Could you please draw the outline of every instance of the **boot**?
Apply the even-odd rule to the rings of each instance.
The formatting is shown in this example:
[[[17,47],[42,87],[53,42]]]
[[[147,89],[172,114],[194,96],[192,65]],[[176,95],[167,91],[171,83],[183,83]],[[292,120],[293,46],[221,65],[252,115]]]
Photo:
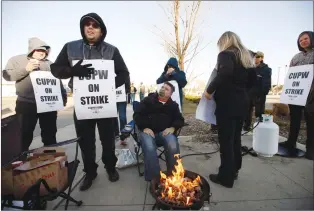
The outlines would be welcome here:
[[[239,171],[238,170],[235,174],[235,175],[234,179],[237,180],[238,178]]]
[[[109,179],[109,181],[114,182],[118,181],[119,179],[119,174],[115,168],[112,170],[110,170],[106,169]]]
[[[209,179],[213,182],[217,184],[219,184],[223,186],[228,188],[232,188],[233,186],[233,184],[228,184],[224,183],[219,179],[218,174],[210,174],[209,177]]]
[[[313,158],[314,150],[309,150],[307,149],[304,157],[309,160],[313,160]]]
[[[80,191],[85,191],[89,189],[92,185],[93,181],[97,176],[97,172],[95,175],[96,176],[92,176],[86,175],[82,183],[81,182]]]

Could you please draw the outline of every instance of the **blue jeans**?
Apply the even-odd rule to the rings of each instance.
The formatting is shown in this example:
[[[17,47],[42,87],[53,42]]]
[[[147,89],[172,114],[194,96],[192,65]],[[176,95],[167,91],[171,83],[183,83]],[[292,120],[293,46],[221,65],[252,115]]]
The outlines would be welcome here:
[[[130,101],[132,105],[135,100],[135,93],[130,93]]]
[[[144,93],[139,93],[140,100],[141,102],[144,98]]]
[[[144,175],[146,181],[150,181],[154,178],[160,178],[160,170],[159,159],[156,151],[158,146],[163,146],[165,150],[165,153],[167,169],[168,174],[171,174],[178,160],[174,156],[174,154],[179,154],[180,152],[178,141],[177,137],[172,134],[165,136],[162,135],[162,132],[155,134],[155,138],[143,132],[139,132],[139,137],[143,151],[144,155]]]
[[[120,131],[124,128],[127,123],[126,111],[127,103],[128,102],[117,102],[117,109],[119,116],[120,126],[119,128],[117,117],[116,120],[115,132],[116,136],[119,135],[119,129],[120,127]]]

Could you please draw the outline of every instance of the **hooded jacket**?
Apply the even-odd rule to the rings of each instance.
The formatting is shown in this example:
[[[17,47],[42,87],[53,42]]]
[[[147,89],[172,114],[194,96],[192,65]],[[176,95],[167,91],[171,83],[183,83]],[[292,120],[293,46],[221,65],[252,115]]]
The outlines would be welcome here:
[[[266,64],[262,62],[255,68],[256,75],[257,77],[256,86],[257,92],[257,96],[267,95],[269,92],[271,88],[271,81],[272,69]]]
[[[50,71],[50,66],[51,62],[47,58],[50,51],[50,47],[46,43],[41,40],[37,38],[30,38],[29,41],[28,51],[27,54],[19,55],[10,58],[3,72],[3,78],[8,81],[16,81],[15,85],[16,89],[16,93],[18,97],[17,100],[20,101],[32,103],[36,103],[34,92],[32,84],[29,73],[26,69],[26,67],[32,57],[33,51],[41,49],[47,50],[48,54],[43,60],[39,61],[40,67],[41,68],[37,70],[46,71]],[[61,81],[60,82],[63,99],[66,103],[67,98],[67,94],[65,90]],[[37,71],[36,69],[32,71]]]
[[[180,70],[177,59],[172,57],[172,58],[169,59],[164,68],[164,70],[160,77],[156,81],[158,85],[167,81],[175,80],[178,84],[179,88],[180,99],[181,103],[181,107],[182,107],[183,99],[183,93],[182,89],[186,86],[187,82],[185,72]],[[169,75],[166,74],[168,70],[168,65],[169,65],[175,69],[175,71],[173,71],[171,75],[167,76]]]
[[[314,64],[314,32],[308,31],[303,31],[299,36],[297,42],[300,52],[293,57],[290,63],[290,67],[305,65],[310,64]],[[305,105],[306,110],[314,115],[314,77],[313,80],[310,92],[309,93],[307,101],[306,106]],[[304,34],[308,34],[310,38],[310,46],[311,50],[307,51],[300,46],[299,41],[300,37],[304,35]]]
[[[168,100],[164,105],[158,99],[158,93],[151,93],[142,100],[138,107],[134,110],[133,118],[136,124],[141,131],[147,128],[151,129],[154,133],[158,133],[163,131],[167,128],[173,127],[177,130],[182,127],[183,127],[184,123],[184,118],[180,112],[178,104],[170,98]]]
[[[69,87],[72,88],[73,86],[73,73],[71,68],[73,60],[79,60],[84,59],[89,60],[96,59],[113,60],[116,74],[115,81],[116,88],[121,86],[125,83],[126,92],[129,93],[130,86],[130,82],[129,73],[124,61],[117,47],[103,41],[107,34],[107,29],[103,21],[100,16],[95,13],[90,13],[83,16],[80,20],[80,28],[82,39],[66,43],[59,54],[55,62],[51,66],[51,71],[54,76],[61,79],[66,79],[71,78],[69,83]],[[84,31],[84,18],[90,18],[95,20],[99,24],[102,31],[102,35],[98,41],[93,45],[89,45],[88,41],[85,36]]]

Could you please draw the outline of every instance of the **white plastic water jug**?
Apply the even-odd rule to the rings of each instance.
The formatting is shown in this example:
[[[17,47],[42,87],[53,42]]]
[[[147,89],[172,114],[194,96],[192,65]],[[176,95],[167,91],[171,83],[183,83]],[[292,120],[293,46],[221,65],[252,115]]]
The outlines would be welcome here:
[[[262,115],[263,119],[263,122],[260,122],[258,126],[253,130],[253,150],[259,155],[265,157],[271,157],[277,153],[278,152],[279,132],[279,126],[273,122],[273,116],[271,115],[264,114]],[[257,121],[254,125],[254,128],[258,123]]]

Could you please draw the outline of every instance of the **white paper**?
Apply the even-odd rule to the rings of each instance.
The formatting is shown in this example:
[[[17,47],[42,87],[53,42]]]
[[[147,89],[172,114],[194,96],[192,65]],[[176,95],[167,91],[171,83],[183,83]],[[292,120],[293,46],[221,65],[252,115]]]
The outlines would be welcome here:
[[[125,89],[125,84],[123,84],[123,85],[117,88],[116,91],[116,101],[119,102],[125,102],[127,101]]]
[[[301,65],[303,66],[290,67],[286,76],[284,84],[283,90],[280,97],[280,103],[287,104],[297,105],[301,106],[305,106],[306,104],[309,93],[313,80],[313,64],[309,65]]]
[[[179,107],[181,113],[182,111],[180,100],[180,96],[178,83],[174,80],[172,80],[167,82],[171,83],[175,88],[175,90],[172,94],[171,99],[177,103]],[[160,83],[162,84],[157,84],[157,92],[159,92],[159,91],[163,85],[165,83]]]
[[[214,93],[212,94],[212,98],[211,100],[207,100],[203,94],[202,97],[200,101],[196,110],[196,113],[195,118],[208,123],[216,125],[216,115],[215,117],[216,104],[214,100]],[[217,76],[217,72],[216,67],[212,72],[212,73],[207,83],[206,88],[206,90],[212,80]]]
[[[73,88],[74,104],[76,115],[78,120],[85,119],[91,119],[110,118],[117,117],[116,95],[115,82],[115,77],[114,64],[113,60],[84,60],[82,65],[87,64],[92,64],[92,66],[95,70],[91,77],[83,77],[85,78],[74,77],[73,84]],[[79,61],[77,60],[73,61],[73,65]]]
[[[37,113],[42,113],[60,110],[64,108],[62,95],[61,92],[61,87],[60,80],[56,78],[48,71],[34,71],[30,73],[30,77],[32,84],[35,96],[36,103],[37,109]]]

